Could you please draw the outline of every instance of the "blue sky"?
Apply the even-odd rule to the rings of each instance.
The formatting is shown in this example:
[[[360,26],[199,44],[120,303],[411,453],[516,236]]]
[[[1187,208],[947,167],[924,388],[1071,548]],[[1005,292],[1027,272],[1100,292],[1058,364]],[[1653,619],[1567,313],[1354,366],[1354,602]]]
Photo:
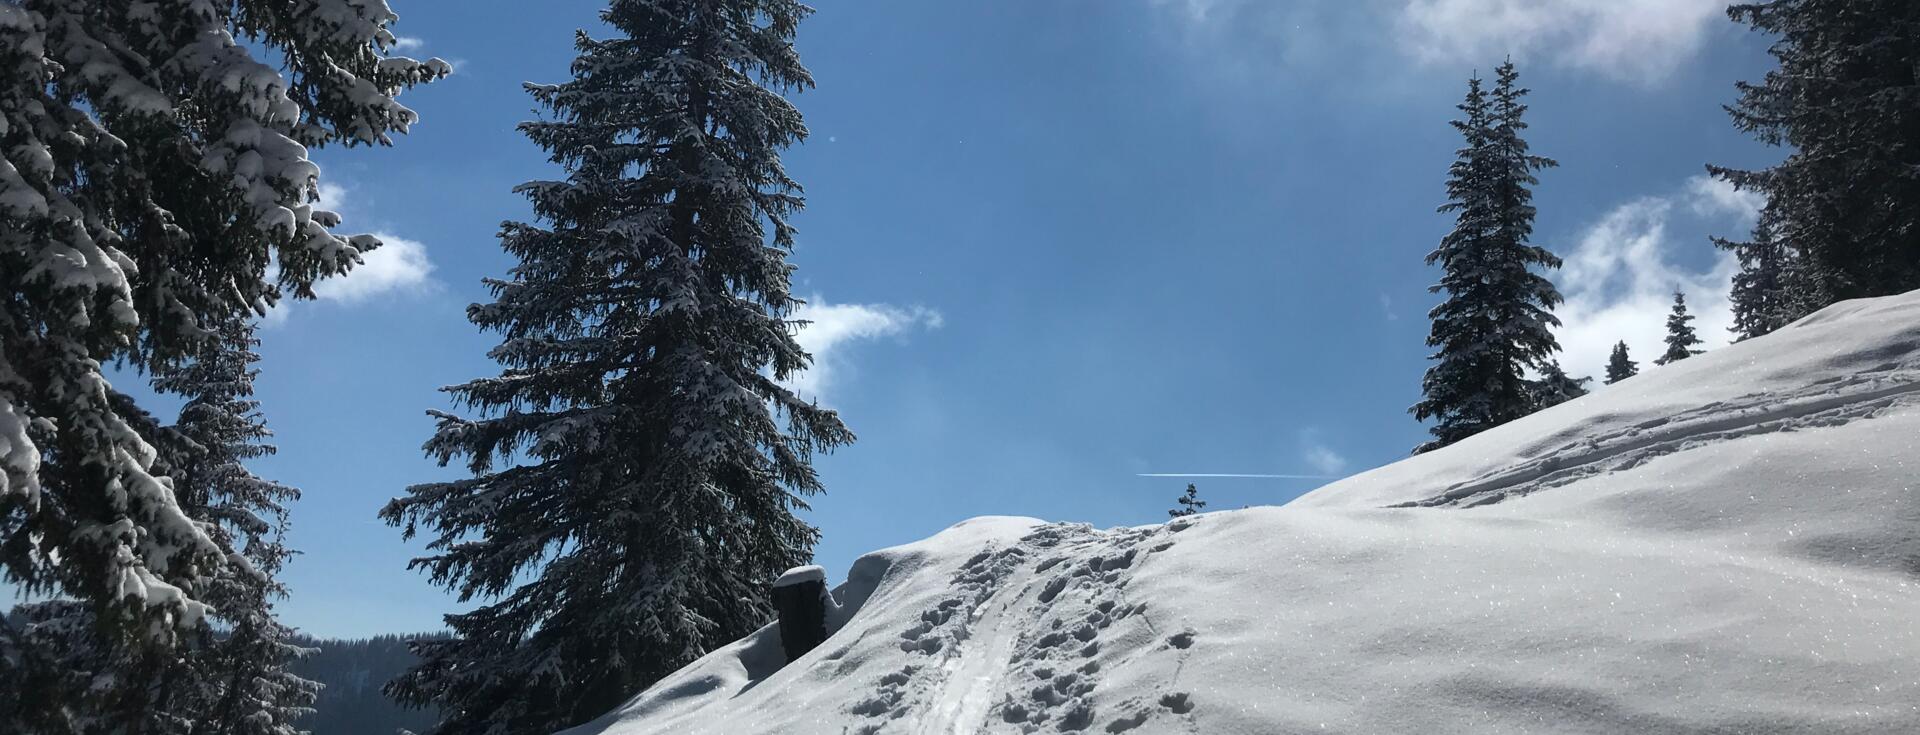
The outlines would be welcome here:
[[[1721,110],[1736,82],[1764,72],[1763,41],[1724,19],[1721,0],[1301,0],[1148,0],[932,3],[821,1],[797,41],[820,86],[796,97],[814,135],[786,157],[809,196],[795,262],[818,324],[802,336],[822,365],[802,385],[839,410],[862,440],[819,463],[828,489],[809,516],[825,533],[817,557],[837,578],[858,553],[923,537],[969,516],[1003,513],[1108,525],[1159,522],[1187,481],[1140,473],[1347,474],[1400,459],[1424,434],[1404,410],[1417,399],[1433,274],[1421,261],[1450,223],[1434,212],[1457,137],[1447,125],[1468,75],[1513,53],[1534,93],[1531,142],[1564,165],[1542,175],[1537,241],[1563,255],[1568,371],[1596,375],[1608,344],[1626,338],[1643,359],[1654,356],[1670,291],[1680,285],[1705,312],[1703,333],[1721,342],[1727,265],[1705,236],[1744,233],[1753,202],[1700,179],[1705,162],[1758,165],[1778,156],[1734,132]],[[486,296],[478,280],[510,267],[493,237],[500,220],[527,216],[514,184],[560,174],[512,128],[535,113],[519,83],[564,79],[573,29],[593,26],[597,1],[542,2],[393,0],[410,53],[453,60],[456,75],[404,98],[424,119],[395,149],[321,152],[328,197],[352,230],[384,233],[390,244],[352,277],[272,317],[260,390],[282,450],[258,469],[300,487],[286,619],[313,634],[336,636],[433,629],[454,603],[404,564],[422,549],[374,519],[378,507],[409,484],[456,476],[421,457],[441,386],[496,372],[483,353],[496,342],[464,321],[464,306]],[[1199,479],[1212,509],[1283,503],[1320,483],[1306,479]]]

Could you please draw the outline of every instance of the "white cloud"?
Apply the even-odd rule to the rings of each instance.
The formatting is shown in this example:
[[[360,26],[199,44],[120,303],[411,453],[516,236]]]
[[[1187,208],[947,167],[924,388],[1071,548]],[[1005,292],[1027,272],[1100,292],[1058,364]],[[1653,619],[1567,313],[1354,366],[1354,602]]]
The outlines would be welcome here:
[[[1282,3],[1268,0],[1148,0],[1153,7],[1178,21],[1164,26],[1181,36],[1188,50],[1208,60],[1240,85],[1272,74],[1340,58],[1344,64],[1352,61],[1350,52],[1360,43],[1377,43],[1385,37],[1372,7],[1384,0],[1290,0]],[[1384,54],[1361,54],[1361,62],[1370,62]]]
[[[1179,19],[1185,31],[1207,31],[1195,47],[1242,65],[1252,56],[1272,57],[1291,67],[1303,61],[1335,62],[1352,67],[1355,43],[1391,47],[1416,62],[1476,65],[1485,71],[1507,56],[1564,66],[1630,82],[1653,83],[1663,79],[1702,48],[1707,35],[1724,16],[1727,0],[1288,0],[1148,0],[1151,5]],[[1360,61],[1385,54],[1359,54]]]
[[[1713,22],[1723,17],[1727,0],[1407,0],[1398,15],[1399,34],[1418,57],[1429,60],[1489,64],[1506,55],[1534,57],[1620,79],[1657,82],[1698,50]]]
[[[395,36],[393,44],[389,47],[388,52],[395,54],[413,54],[422,50],[426,45],[425,40],[419,37],[407,36]],[[450,73],[457,73],[464,76],[468,73],[467,62],[465,58],[443,58],[450,68]]]
[[[1321,429],[1315,427],[1309,427],[1298,431],[1297,438],[1300,459],[1319,476],[1334,477],[1344,476],[1349,465],[1347,458],[1326,444],[1322,439]]]
[[[360,303],[379,296],[399,292],[413,292],[435,284],[430,277],[434,267],[427,257],[425,244],[387,233],[374,233],[384,243],[379,247],[362,255],[363,262],[345,276],[324,279],[313,284],[316,298],[347,303]]]
[[[291,310],[291,302],[283,298],[280,302],[267,310],[259,319],[259,325],[266,329],[272,329],[286,324]],[[267,276],[269,282],[275,281],[277,277],[277,268],[270,266]]]
[[[1348,462],[1346,458],[1329,447],[1316,442],[1308,445],[1302,452],[1302,456],[1305,462],[1319,474],[1330,476],[1342,475],[1348,466]]]
[[[1230,0],[1150,0],[1151,4],[1165,8],[1169,8],[1195,22],[1205,22],[1212,17],[1216,8]]]
[[[827,403],[826,395],[833,387],[840,373],[848,367],[843,349],[851,342],[900,336],[917,329],[937,329],[944,325],[943,316],[937,311],[920,306],[900,307],[884,304],[831,304],[815,295],[793,313],[792,319],[809,322],[795,331],[795,339],[813,358],[812,368],[787,378],[787,386],[802,396]]]
[[[434,267],[422,242],[387,232],[374,232],[383,243],[380,247],[362,254],[363,262],[346,275],[321,279],[313,284],[316,300],[358,305],[391,294],[418,294],[438,288],[440,284],[431,277]],[[353,206],[351,191],[348,187],[329,182],[319,184],[319,200],[313,203],[314,209],[332,211],[342,215],[344,229],[360,218]],[[261,319],[263,326],[272,327],[285,324],[295,301],[284,298]]]
[[[346,187],[328,181],[324,181],[318,184],[318,200],[312,203],[313,209],[331,211],[344,215],[344,210],[348,209],[349,193]]]
[[[414,292],[437,285],[430,277],[434,267],[428,257],[425,245],[419,241],[387,232],[374,232],[383,245],[362,255],[363,262],[345,276],[326,278],[315,283],[314,289],[317,299],[353,303],[363,302],[378,296],[396,292]],[[360,215],[354,210],[351,192],[346,186],[323,182],[319,187],[319,200],[314,203],[315,208],[329,210],[342,215],[344,226],[351,226]]]
[[[1680,247],[1705,248],[1704,242],[1676,243],[1666,232],[1675,214],[1694,213],[1702,216],[1751,221],[1750,199],[1730,198],[1703,177],[1697,177],[1676,195],[1641,198],[1615,208],[1587,229],[1555,278],[1566,301],[1556,312],[1564,326],[1556,333],[1564,351],[1560,361],[1569,375],[1601,377],[1612,346],[1623,339],[1644,371],[1664,349],[1665,322],[1676,287],[1685,292],[1697,333],[1708,348],[1727,344],[1732,321],[1727,289],[1738,262],[1730,253],[1721,253],[1704,273],[1676,265],[1673,257]]]
[[[1135,476],[1157,478],[1269,479],[1308,480],[1333,480],[1346,476],[1350,464],[1347,458],[1326,444],[1321,438],[1321,430],[1315,426],[1298,430],[1296,437],[1298,460],[1311,472],[1259,473],[1225,472],[1151,472],[1142,470],[1144,463],[1134,464]]]
[[[1758,213],[1765,203],[1765,195],[1757,191],[1736,189],[1732,184],[1722,179],[1709,176],[1697,176],[1689,180],[1686,190],[1690,207],[1696,215],[1704,217],[1731,215],[1750,225],[1757,217]]]
[[[1137,477],[1160,478],[1220,478],[1243,479],[1293,479],[1316,480],[1339,479],[1325,475],[1289,474],[1254,473],[1143,473],[1135,473]]]

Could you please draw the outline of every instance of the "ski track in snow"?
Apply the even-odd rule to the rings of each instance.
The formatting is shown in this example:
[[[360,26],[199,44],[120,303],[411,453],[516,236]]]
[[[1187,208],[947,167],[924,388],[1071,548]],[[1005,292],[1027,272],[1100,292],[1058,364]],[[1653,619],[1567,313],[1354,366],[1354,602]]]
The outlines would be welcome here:
[[[918,622],[899,634],[901,651],[925,657],[876,679],[871,696],[851,706],[854,735],[913,733],[918,735],[1019,734],[1090,732],[1122,733],[1163,717],[1156,730],[1195,732],[1189,715],[1196,708],[1190,694],[1172,689],[1187,649],[1196,643],[1197,630],[1155,624],[1148,618],[1146,602],[1129,600],[1124,592],[1134,572],[1154,554],[1173,547],[1177,534],[1198,523],[1198,519],[1181,519],[1159,527],[1096,530],[1085,524],[1041,525],[1013,546],[979,552],[955,576],[951,583],[958,593],[923,611]],[[1103,670],[1145,657],[1176,656],[1173,673],[1157,697],[1102,701]]]
[[[1489,505],[1591,477],[1631,469],[1653,459],[1714,442],[1778,432],[1839,425],[1874,416],[1887,409],[1920,402],[1920,382],[1911,382],[1915,366],[1892,362],[1851,376],[1828,378],[1793,394],[1759,392],[1728,401],[1714,402],[1664,418],[1652,419],[1615,432],[1582,437],[1538,458],[1454,486],[1435,496],[1388,506],[1394,508],[1436,507],[1469,508]]]

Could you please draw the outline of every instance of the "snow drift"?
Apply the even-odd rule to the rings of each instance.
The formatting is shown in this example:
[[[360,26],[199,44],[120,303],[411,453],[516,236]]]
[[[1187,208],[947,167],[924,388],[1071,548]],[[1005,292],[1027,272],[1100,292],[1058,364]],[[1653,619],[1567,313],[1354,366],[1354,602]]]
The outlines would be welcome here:
[[[1403,732],[1920,733],[1920,509],[1913,492],[1920,470],[1920,293],[1838,304],[1778,333],[1672,364],[1453,446],[1328,485],[1284,507],[1206,514],[1152,526],[1104,530],[1018,518],[971,519],[927,540],[862,556],[847,574],[825,644],[785,667],[773,626],[703,658],[571,735],[665,733],[1358,733]]]

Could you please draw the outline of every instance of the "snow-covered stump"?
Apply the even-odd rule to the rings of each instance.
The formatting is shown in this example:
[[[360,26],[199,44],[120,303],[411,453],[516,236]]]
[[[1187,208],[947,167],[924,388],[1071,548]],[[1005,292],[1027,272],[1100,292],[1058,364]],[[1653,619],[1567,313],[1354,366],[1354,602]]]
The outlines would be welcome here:
[[[788,663],[796,660],[823,642],[826,637],[826,614],[829,603],[824,567],[810,565],[789,569],[773,584],[773,600],[778,616],[782,644]]]

